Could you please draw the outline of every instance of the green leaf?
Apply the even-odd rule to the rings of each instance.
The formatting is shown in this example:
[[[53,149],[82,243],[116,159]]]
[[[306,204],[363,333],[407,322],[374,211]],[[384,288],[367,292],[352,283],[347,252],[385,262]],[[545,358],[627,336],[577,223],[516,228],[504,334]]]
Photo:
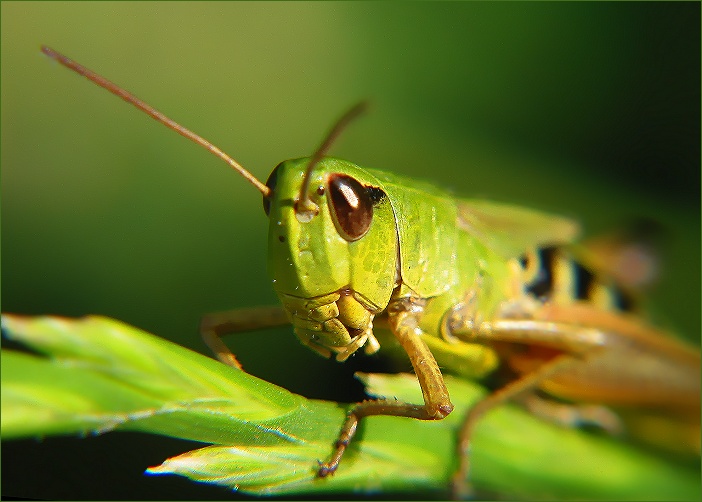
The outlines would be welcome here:
[[[6,350],[2,351],[2,439],[63,434],[89,435],[114,430],[132,430],[199,441],[210,445],[179,455],[147,470],[150,474],[177,474],[202,482],[218,484],[250,494],[353,493],[400,492],[444,496],[455,465],[455,435],[465,412],[485,391],[470,380],[446,377],[456,410],[444,421],[427,422],[395,417],[370,417],[364,420],[337,473],[322,480],[315,475],[318,460],[328,459],[344,418],[346,405],[307,399],[228,366],[117,321],[100,317],[71,320],[52,317],[28,318],[4,314],[3,327],[6,335],[36,351],[40,356]],[[477,428],[473,444],[471,480],[477,490],[516,498],[687,499],[699,497],[699,472],[685,468],[610,439],[547,424],[514,407],[505,406],[487,415]],[[414,376],[404,375],[360,375],[371,394],[421,403],[421,392]]]

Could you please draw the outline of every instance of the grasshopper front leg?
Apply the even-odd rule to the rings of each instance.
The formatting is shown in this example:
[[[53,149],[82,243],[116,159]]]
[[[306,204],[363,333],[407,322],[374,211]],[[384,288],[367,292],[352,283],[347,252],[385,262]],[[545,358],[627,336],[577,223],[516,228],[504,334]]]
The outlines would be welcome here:
[[[422,338],[424,334],[417,323],[423,311],[423,301],[410,298],[394,301],[388,308],[388,322],[390,329],[408,355],[414,369],[423,393],[424,405],[417,405],[385,399],[363,401],[352,408],[342,429],[336,444],[336,449],[330,461],[326,463],[320,463],[318,474],[321,478],[332,473],[336,470],[343,455],[357,429],[359,421],[364,417],[375,415],[385,415],[414,418],[422,420],[439,420],[445,418],[454,408],[452,404],[442,375],[435,359]]]
[[[242,369],[241,365],[229,348],[222,342],[221,337],[230,334],[274,327],[291,324],[282,307],[277,306],[273,307],[258,307],[237,309],[207,314],[202,319],[200,325],[200,333],[204,342],[221,362],[238,369]]]

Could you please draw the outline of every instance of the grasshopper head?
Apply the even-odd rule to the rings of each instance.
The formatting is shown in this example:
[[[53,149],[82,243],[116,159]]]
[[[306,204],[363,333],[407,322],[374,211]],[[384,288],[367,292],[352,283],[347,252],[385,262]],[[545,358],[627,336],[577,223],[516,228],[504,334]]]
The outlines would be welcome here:
[[[345,126],[366,108],[366,103],[358,103],[339,119],[312,158],[284,162],[275,169],[265,185],[226,153],[205,139],[177,123],[135,96],[94,72],[65,56],[45,46],[41,50],[56,61],[123,99],[159,122],[201,146],[224,161],[262,193],[266,211],[270,218],[269,246],[271,271],[275,288],[282,300],[301,340],[322,354],[337,353],[337,359],[343,360],[368,341],[371,349],[378,349],[372,334],[372,317],[387,305],[396,280],[397,244],[393,214],[390,204],[376,180],[356,166],[342,161],[324,158],[326,151]]]
[[[394,215],[388,198],[374,177],[354,164],[333,158],[323,158],[309,174],[307,206],[304,211],[299,207],[303,182],[310,159],[288,160],[277,166],[266,183],[272,194],[264,199],[264,207],[269,217],[269,270],[276,290],[302,342],[325,356],[335,353],[338,360],[344,360],[369,340],[368,350],[373,351],[378,348],[372,332],[372,317],[386,308],[396,283],[398,252]]]

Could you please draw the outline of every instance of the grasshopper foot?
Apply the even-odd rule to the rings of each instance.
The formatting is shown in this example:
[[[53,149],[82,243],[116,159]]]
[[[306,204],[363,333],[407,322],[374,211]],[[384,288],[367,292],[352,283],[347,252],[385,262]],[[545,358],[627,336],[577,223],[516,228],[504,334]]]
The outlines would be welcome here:
[[[329,463],[325,463],[318,461],[319,466],[317,472],[317,477],[323,478],[333,474],[336,470],[338,466],[338,462],[335,466]]]

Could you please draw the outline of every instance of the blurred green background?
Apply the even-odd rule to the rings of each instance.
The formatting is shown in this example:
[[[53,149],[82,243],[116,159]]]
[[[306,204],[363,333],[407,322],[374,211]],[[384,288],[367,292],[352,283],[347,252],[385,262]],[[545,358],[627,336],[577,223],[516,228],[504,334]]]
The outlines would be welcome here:
[[[333,154],[365,165],[428,179],[461,195],[489,197],[562,213],[582,221],[588,236],[609,230],[631,217],[648,216],[666,226],[663,276],[651,297],[661,318],[691,340],[700,339],[700,3],[267,3],[105,2],[93,3],[5,2],[1,3],[2,307],[5,312],[78,316],[94,313],[112,316],[205,353],[196,328],[203,312],[276,303],[266,271],[267,224],[258,193],[217,159],[112,96],[44,57],[38,47],[45,43],[102,74],[223,148],[264,181],[279,161],[311,154],[336,118],[360,98],[371,98],[373,111],[350,128],[333,148]],[[146,478],[142,469],[189,448],[181,442],[122,433],[83,441],[56,439],[3,444],[3,495],[43,498],[230,498],[226,491],[173,478]],[[309,397],[355,400],[351,373],[357,366],[325,361],[300,345],[287,329],[239,336],[230,343],[250,372]]]

